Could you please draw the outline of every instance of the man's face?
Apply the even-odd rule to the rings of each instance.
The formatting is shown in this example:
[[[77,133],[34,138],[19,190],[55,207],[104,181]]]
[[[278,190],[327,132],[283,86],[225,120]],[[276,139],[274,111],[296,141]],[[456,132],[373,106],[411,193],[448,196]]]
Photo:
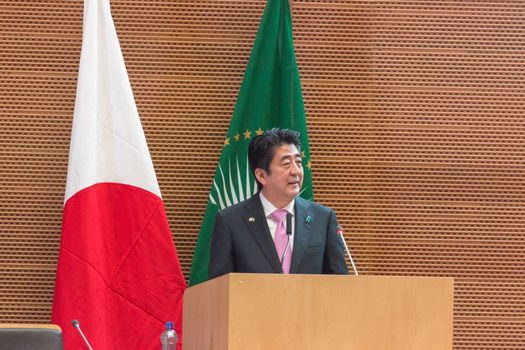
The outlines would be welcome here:
[[[263,186],[262,191],[265,197],[274,205],[279,208],[286,206],[294,198],[298,195],[302,186],[303,178],[303,170],[301,156],[299,150],[292,143],[274,147],[274,156],[270,164],[269,173],[262,169],[258,168],[255,171],[256,177]]]

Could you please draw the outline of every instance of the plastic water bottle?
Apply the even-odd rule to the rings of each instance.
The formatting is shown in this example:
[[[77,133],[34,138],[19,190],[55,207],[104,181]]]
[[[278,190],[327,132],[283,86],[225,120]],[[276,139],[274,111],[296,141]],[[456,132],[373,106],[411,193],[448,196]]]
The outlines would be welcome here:
[[[176,350],[177,340],[178,342],[178,336],[175,330],[174,329],[174,324],[172,321],[168,321],[167,323],[166,321],[165,329],[162,333],[160,339],[161,337],[162,350]]]

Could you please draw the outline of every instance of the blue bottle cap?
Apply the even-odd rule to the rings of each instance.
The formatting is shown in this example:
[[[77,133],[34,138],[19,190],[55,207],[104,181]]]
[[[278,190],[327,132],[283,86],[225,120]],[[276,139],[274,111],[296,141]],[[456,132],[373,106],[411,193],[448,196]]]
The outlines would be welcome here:
[[[166,330],[172,330],[174,329],[174,325],[173,321],[167,321],[165,325]]]

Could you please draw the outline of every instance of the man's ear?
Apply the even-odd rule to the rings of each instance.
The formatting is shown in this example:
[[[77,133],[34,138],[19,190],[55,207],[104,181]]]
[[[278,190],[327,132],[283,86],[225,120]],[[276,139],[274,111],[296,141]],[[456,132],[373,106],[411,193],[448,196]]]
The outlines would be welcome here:
[[[259,168],[256,168],[254,172],[254,174],[256,178],[263,186],[266,185],[266,173],[263,169]]]

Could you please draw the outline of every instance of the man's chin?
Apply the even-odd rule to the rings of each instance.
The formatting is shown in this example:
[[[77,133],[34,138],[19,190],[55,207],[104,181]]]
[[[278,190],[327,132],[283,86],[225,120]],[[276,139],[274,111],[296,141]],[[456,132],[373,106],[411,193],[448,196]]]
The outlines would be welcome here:
[[[290,198],[295,198],[298,194],[299,196],[300,191],[300,187],[297,185],[293,186],[289,186],[292,187],[287,192]]]

